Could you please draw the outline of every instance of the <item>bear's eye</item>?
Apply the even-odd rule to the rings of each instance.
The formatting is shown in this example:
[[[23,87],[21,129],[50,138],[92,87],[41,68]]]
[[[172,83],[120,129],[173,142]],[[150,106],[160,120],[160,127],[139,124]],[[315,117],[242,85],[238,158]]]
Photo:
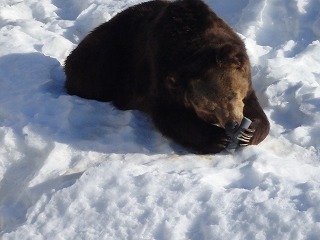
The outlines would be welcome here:
[[[171,89],[175,89],[177,86],[177,81],[175,77],[173,76],[168,76],[166,79],[166,83],[168,88]]]
[[[228,97],[227,95],[227,100],[230,101],[231,101],[237,96],[235,95],[237,94],[234,93],[230,94]]]

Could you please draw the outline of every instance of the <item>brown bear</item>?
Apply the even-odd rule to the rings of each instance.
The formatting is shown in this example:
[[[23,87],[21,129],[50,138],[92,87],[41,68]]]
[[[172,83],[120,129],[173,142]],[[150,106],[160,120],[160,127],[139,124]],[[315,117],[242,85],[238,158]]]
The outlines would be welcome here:
[[[244,116],[252,120],[251,128],[245,134],[247,141],[240,141],[240,145],[258,144],[266,137],[269,131],[269,122],[259,103],[252,87],[249,61],[244,44],[237,34],[204,3],[200,0],[183,0],[169,1],[155,0],[136,5],[125,10],[90,33],[67,58],[65,64],[66,81],[65,86],[69,94],[100,101],[112,101],[116,107],[123,110],[136,109],[144,112],[151,116],[156,127],[166,136],[198,153],[217,153],[223,150],[229,144],[230,138],[227,133],[236,128]]]

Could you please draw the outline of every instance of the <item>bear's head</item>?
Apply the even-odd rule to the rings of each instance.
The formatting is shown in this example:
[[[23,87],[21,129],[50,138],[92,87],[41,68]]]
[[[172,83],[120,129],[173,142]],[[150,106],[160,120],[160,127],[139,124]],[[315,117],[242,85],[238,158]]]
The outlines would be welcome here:
[[[188,108],[194,110],[198,117],[204,121],[224,128],[227,130],[232,130],[240,124],[243,117],[244,104],[244,100],[251,88],[250,67],[248,57],[245,50],[239,48],[232,45],[226,45],[218,49],[206,49],[205,52],[200,52],[195,56],[177,72],[173,74],[169,74],[166,79],[166,87],[175,95],[175,99]]]

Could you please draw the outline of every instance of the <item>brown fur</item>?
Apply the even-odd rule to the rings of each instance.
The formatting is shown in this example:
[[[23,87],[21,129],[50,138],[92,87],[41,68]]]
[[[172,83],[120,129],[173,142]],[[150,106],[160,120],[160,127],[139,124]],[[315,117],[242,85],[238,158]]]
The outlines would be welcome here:
[[[151,1],[134,6],[120,13],[108,22],[103,24],[90,33],[68,57],[65,64],[66,86],[68,93],[91,99],[102,101],[112,101],[115,106],[120,109],[138,109],[150,115],[158,129],[164,134],[177,142],[198,152],[207,153],[214,153],[222,151],[228,142],[225,129],[234,123],[239,123],[244,116],[250,118],[256,131],[250,144],[258,144],[266,137],[269,131],[269,123],[262,109],[259,104],[251,84],[250,63],[243,43],[236,33],[205,4],[200,0],[178,0],[173,2],[163,1]]]

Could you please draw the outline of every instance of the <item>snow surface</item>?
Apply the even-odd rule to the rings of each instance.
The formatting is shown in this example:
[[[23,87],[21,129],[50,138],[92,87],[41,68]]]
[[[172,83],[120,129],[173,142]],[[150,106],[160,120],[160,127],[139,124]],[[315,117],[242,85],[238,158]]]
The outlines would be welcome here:
[[[74,96],[68,96],[63,88],[64,78],[62,67],[65,58],[84,36],[95,27],[129,6],[143,1],[134,0],[0,0],[0,239],[155,239],[159,240],[208,239],[320,239],[320,40],[320,0],[207,0],[208,4],[240,33],[247,46],[253,69],[253,83],[261,103],[271,122],[271,132],[265,141],[258,146],[251,146],[238,151],[233,155],[223,153],[215,155],[194,155],[161,136],[148,117],[136,111],[118,111],[111,104],[85,100]]]

